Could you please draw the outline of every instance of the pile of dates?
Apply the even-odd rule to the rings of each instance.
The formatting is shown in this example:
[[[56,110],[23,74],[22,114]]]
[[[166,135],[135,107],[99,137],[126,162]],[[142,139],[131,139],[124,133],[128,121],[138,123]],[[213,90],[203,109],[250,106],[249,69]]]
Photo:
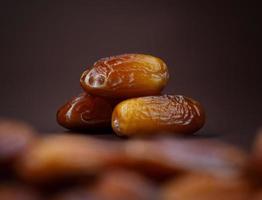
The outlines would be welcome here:
[[[101,59],[83,73],[80,79],[84,92],[60,108],[57,114],[57,120],[60,125],[75,132],[61,133],[44,133],[40,134],[29,124],[16,120],[0,119],[0,200],[262,200],[262,131],[258,135],[254,143],[252,151],[248,153],[234,146],[212,138],[180,137],[174,137],[180,135],[192,135],[205,124],[205,114],[201,104],[190,98],[180,95],[161,95],[161,92],[167,83],[169,76],[166,64],[160,59],[149,55],[133,54],[126,54],[112,57]],[[103,137],[96,135],[90,135],[97,129],[111,127],[117,135],[127,137],[129,139]],[[87,132],[91,134],[79,134],[79,131]]]
[[[262,200],[262,132],[257,136],[252,150],[249,154],[236,147],[214,139],[176,138],[169,136],[158,138],[137,138],[126,140],[115,140],[80,134],[62,133],[51,133],[39,134],[29,125],[19,121],[1,119],[0,124],[0,200],[7,200],[197,200]]]
[[[85,92],[77,96],[61,107],[57,113],[57,120],[60,125],[68,129],[84,131],[92,129],[110,127],[110,123],[116,135],[129,137],[136,136],[144,136],[170,133],[182,135],[193,134],[203,126],[205,121],[205,114],[203,108],[200,103],[190,98],[180,95],[161,95],[161,92],[168,82],[169,76],[167,65],[160,59],[151,55],[137,54],[125,54],[101,59],[94,63],[93,66],[84,71],[80,79],[81,86]]]

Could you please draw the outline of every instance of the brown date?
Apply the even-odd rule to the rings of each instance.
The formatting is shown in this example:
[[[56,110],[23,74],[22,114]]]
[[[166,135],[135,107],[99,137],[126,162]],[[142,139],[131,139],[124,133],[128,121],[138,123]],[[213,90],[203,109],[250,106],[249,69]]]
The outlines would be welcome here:
[[[20,121],[10,120],[0,119],[0,164],[10,162],[17,158],[30,144],[34,139],[34,136],[35,132],[33,128],[31,126]]]
[[[22,185],[16,184],[7,183],[3,184],[4,183],[0,184],[0,199],[3,200],[38,200],[42,199],[38,193],[32,189]]]
[[[152,200],[156,199],[156,188],[154,184],[150,181],[144,177],[139,174],[134,172],[121,169],[116,170],[110,170],[105,173],[101,174],[98,180],[94,181],[91,186],[84,186],[71,189],[68,191],[63,192],[51,199],[56,200],[82,200],[86,199],[99,200],[105,199],[106,200]]]
[[[246,154],[239,149],[231,145],[220,142],[221,141],[202,139],[190,139],[192,140],[169,138],[146,140],[145,139],[140,139],[130,140],[125,143],[125,160],[121,160],[131,169],[135,169],[155,178],[159,179],[169,177],[175,174],[182,174],[190,172],[203,172],[219,176],[234,177],[241,175],[246,162]]]
[[[254,181],[258,182],[258,184],[262,186],[262,130],[261,128],[258,132],[257,136],[255,138],[252,150],[250,157],[250,159],[247,165],[248,165],[247,170],[248,170],[248,174],[252,176],[250,177],[254,179]]]
[[[262,200],[262,189],[259,189],[261,190],[256,192],[251,200]]]
[[[188,174],[188,175],[177,178],[164,185],[161,194],[162,194],[160,199],[165,200],[212,200],[249,200],[251,196],[251,190],[249,184],[240,178],[236,178],[218,177],[205,174]]]
[[[135,172],[124,170],[119,169],[114,171],[109,171],[103,175],[102,176],[98,182],[94,189],[94,191],[100,199],[115,200],[124,200],[122,199],[129,200],[152,200],[157,199],[156,196],[156,189],[155,185],[144,177]]]
[[[153,96],[143,97],[126,100],[118,104],[115,108],[112,115],[112,126],[114,130],[118,135],[123,136],[134,136],[149,135],[159,133],[190,134],[192,134],[198,130],[204,125],[205,119],[205,114],[203,109],[201,105],[196,101],[192,99],[179,95],[164,95],[162,96]]]
[[[99,97],[92,96],[86,93],[82,93],[72,99],[59,109],[57,113],[57,122],[62,126],[68,129],[77,130],[84,130],[90,128],[106,127],[110,127],[111,116],[113,109],[115,103],[111,100],[107,100],[103,98]]]
[[[113,165],[116,160],[118,160],[121,155],[122,149],[122,144],[117,142],[102,140],[79,135],[55,134],[57,135],[52,135],[46,136],[38,140],[24,153],[16,164],[16,172],[23,178],[30,181],[43,183],[66,178],[74,178],[74,177],[94,175],[104,169]]]
[[[125,54],[121,55],[105,58],[101,59],[94,63],[93,67],[92,67],[84,72],[80,80],[82,86],[85,91],[91,94],[95,95],[104,96],[112,98],[125,98],[143,96],[160,94],[167,82],[169,77],[168,70],[166,65],[161,59],[154,57],[150,55],[138,54]]]

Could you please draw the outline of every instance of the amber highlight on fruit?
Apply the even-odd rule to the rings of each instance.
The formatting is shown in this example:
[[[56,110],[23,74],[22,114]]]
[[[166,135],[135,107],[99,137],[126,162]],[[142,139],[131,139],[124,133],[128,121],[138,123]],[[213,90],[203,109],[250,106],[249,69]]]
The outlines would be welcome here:
[[[122,145],[116,142],[111,142],[88,137],[79,135],[56,134],[54,135],[47,136],[38,140],[24,153],[16,164],[16,171],[24,179],[35,182],[47,182],[53,180],[62,179],[68,177],[73,177],[93,175],[113,165],[120,157],[122,150]]]
[[[105,58],[101,59],[94,63],[93,67],[92,67],[84,72],[80,80],[82,86],[84,90],[91,94],[113,98],[123,98],[143,96],[151,95],[155,95],[159,94],[167,83],[169,76],[167,67],[165,63],[160,59],[156,57],[150,55],[138,54],[125,54],[121,55]]]
[[[205,119],[205,114],[203,109],[201,105],[196,101],[187,97],[179,95],[164,95],[162,96],[153,96],[143,97],[126,100],[117,105],[114,110],[112,116],[112,126],[114,130],[118,135],[123,136],[133,136],[150,135],[158,133],[188,134],[192,134],[198,130],[204,125]]]
[[[103,98],[99,97],[92,96],[85,93],[83,93],[72,99],[59,109],[57,113],[57,122],[62,126],[68,129],[77,130],[85,130],[89,128],[98,128],[110,127],[111,116],[113,109],[115,103],[111,100],[107,100]]]

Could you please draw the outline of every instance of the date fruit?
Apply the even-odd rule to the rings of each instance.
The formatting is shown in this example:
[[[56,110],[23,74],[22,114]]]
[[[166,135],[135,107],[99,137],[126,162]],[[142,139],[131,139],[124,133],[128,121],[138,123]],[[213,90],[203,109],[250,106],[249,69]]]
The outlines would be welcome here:
[[[211,176],[206,174],[188,174],[188,175],[177,178],[163,186],[161,198],[159,199],[166,200],[199,200],[248,200],[251,196],[251,192],[249,184],[243,180],[239,178],[232,178]]]
[[[82,176],[86,176],[93,175],[114,164],[115,161],[119,159],[122,151],[122,146],[120,143],[111,141],[105,141],[101,139],[97,139],[79,135],[56,134],[44,137],[35,142],[23,155],[17,163],[16,166],[17,173],[23,178],[30,181],[44,183],[53,180]]]
[[[262,186],[262,127],[258,132],[257,136],[255,138],[251,153],[249,162],[247,164],[247,172],[258,184]]]
[[[155,139],[150,140],[146,139],[136,139],[127,141],[125,145],[125,164],[130,168],[143,172],[151,177],[160,178],[170,177],[171,176],[178,173],[182,174],[190,172],[203,172],[220,176],[235,177],[241,175],[246,162],[246,154],[239,149],[231,145],[223,143],[219,141],[203,139],[192,140],[169,138]]]
[[[153,96],[143,97],[126,100],[118,104],[115,108],[112,115],[112,126],[114,130],[118,135],[123,136],[134,136],[149,135],[157,133],[162,133],[187,134],[192,134],[198,130],[204,125],[205,119],[205,114],[203,109],[201,105],[196,101],[192,99],[179,95],[165,95],[161,96]]]
[[[62,126],[68,129],[77,130],[85,130],[89,128],[99,128],[110,127],[111,116],[113,109],[115,103],[111,100],[107,100],[103,98],[99,97],[92,96],[85,93],[83,93],[72,99],[59,109],[57,113],[57,122]]]
[[[98,180],[93,181],[91,185],[85,185],[81,187],[74,188],[59,194],[54,198],[51,199],[55,200],[85,200],[83,199],[101,200],[152,200],[156,199],[156,189],[155,185],[151,181],[146,178],[135,172],[130,171],[121,169],[115,170],[110,170],[104,173],[99,176]]]
[[[12,183],[3,183],[1,184],[0,185],[0,199],[3,200],[43,200],[37,192],[37,191],[23,185]]]
[[[124,54],[122,55],[114,56],[106,58],[101,59],[94,63],[93,67],[92,67],[84,72],[80,80],[82,86],[85,91],[91,94],[113,98],[127,98],[134,97],[160,94],[167,82],[169,77],[168,70],[166,64],[160,59],[150,55],[138,54]]]
[[[156,188],[154,184],[149,180],[141,175],[135,172],[130,171],[121,169],[115,170],[110,170],[101,176],[100,181],[99,179],[93,190],[97,195],[99,199],[116,200],[125,200],[123,199],[130,200],[151,200],[156,199]]]

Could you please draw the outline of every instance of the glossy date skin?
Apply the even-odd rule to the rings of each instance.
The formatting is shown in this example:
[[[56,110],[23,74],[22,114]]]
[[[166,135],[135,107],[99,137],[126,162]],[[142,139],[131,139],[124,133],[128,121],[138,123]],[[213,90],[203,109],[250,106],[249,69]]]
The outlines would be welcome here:
[[[161,96],[153,96],[143,97],[126,100],[117,105],[114,110],[112,116],[112,126],[114,130],[118,135],[123,136],[135,136],[150,135],[160,133],[187,134],[193,134],[203,126],[205,121],[205,114],[203,109],[201,105],[196,101],[187,97],[179,95],[165,95]]]
[[[153,95],[158,95],[162,90],[167,83],[169,77],[168,70],[166,65],[161,59],[154,57],[150,55],[138,54],[124,54],[122,55],[114,56],[101,59],[94,63],[93,67],[92,67],[84,72],[80,80],[82,86],[85,91],[91,94],[101,96],[112,98],[126,98],[142,96]]]
[[[57,113],[57,122],[62,126],[68,129],[75,130],[86,130],[90,128],[101,128],[110,127],[111,116],[113,108],[116,103],[111,100],[107,100],[103,98],[99,97],[92,96],[86,93],[82,93],[72,99],[59,109]]]

